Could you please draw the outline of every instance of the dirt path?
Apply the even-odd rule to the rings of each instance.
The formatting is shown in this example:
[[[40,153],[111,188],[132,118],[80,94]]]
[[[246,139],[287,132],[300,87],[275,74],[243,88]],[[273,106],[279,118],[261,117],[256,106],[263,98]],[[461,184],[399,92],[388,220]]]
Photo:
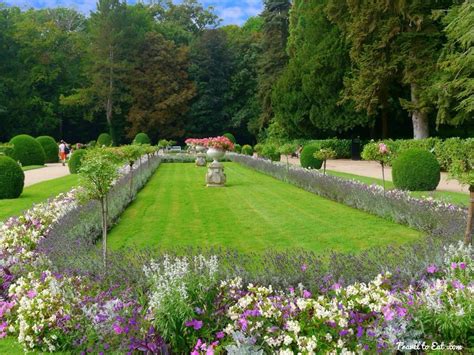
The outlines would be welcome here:
[[[339,159],[337,160],[329,160],[327,163],[327,169],[340,172],[381,179],[381,167],[377,162],[365,161],[356,161],[345,159]],[[441,172],[441,180],[438,186],[437,190],[445,191],[462,192],[468,193],[468,188],[459,184],[456,180],[450,180],[447,173]],[[385,176],[387,180],[392,181],[391,168],[387,167],[385,170]],[[290,163],[300,166],[299,159],[294,158],[290,158]],[[283,156],[282,161],[287,161]]]
[[[46,164],[46,167],[42,168],[25,171],[25,187],[41,182],[61,177],[65,176],[70,174],[67,165],[63,167],[61,163],[54,163],[52,164]]]

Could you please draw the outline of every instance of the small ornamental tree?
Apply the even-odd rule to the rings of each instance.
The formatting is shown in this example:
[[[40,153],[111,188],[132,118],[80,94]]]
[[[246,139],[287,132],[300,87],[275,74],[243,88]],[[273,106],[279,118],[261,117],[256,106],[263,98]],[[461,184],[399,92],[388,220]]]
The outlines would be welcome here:
[[[323,161],[323,173],[325,176],[326,172],[326,164],[327,160],[332,159],[334,159],[336,156],[336,152],[332,149],[329,148],[325,149],[321,149],[313,154],[316,159]]]
[[[464,156],[460,159],[453,162],[450,167],[449,171],[451,176],[457,180],[461,183],[469,186],[470,196],[470,200],[469,207],[467,224],[464,239],[464,244],[467,245],[472,244],[472,239],[474,232],[474,147],[465,151]]]
[[[383,186],[385,192],[385,173],[384,169],[390,158],[390,149],[386,144],[382,143],[371,142],[365,145],[361,155],[364,160],[371,161],[376,161],[380,163],[382,168],[382,172]]]
[[[130,145],[119,148],[119,155],[126,161],[129,166],[130,170],[130,177],[129,190],[130,202],[133,198],[133,167],[135,163],[144,153],[144,149],[139,145]]]
[[[289,171],[289,156],[297,150],[296,145],[291,143],[287,143],[287,144],[282,145],[278,150],[280,154],[285,156],[286,157],[287,171]]]
[[[102,148],[97,148],[87,152],[82,161],[81,167],[79,170],[80,180],[80,184],[83,189],[83,194],[85,198],[100,201],[102,224],[103,257],[104,269],[107,267],[107,240],[108,218],[108,201],[107,197],[109,192],[118,176],[119,159],[112,152]]]

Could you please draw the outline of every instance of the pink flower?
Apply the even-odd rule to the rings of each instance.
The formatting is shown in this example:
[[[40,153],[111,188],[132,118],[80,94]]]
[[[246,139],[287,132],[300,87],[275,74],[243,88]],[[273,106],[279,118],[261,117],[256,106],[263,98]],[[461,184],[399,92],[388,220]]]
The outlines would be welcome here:
[[[303,297],[306,298],[310,298],[311,296],[311,292],[306,290],[304,290],[303,293]]]
[[[458,280],[454,280],[453,282],[452,280],[452,286],[456,289],[464,289],[464,285],[459,281]]]
[[[221,331],[217,333],[216,336],[217,339],[221,339],[225,337],[225,333]]]
[[[248,327],[248,323],[246,319],[242,318],[238,320],[238,322],[240,326],[243,331],[246,331]]]
[[[308,265],[304,264],[301,266],[301,269],[304,273],[307,269],[307,266]]]
[[[460,264],[459,262],[459,267],[461,270],[465,270],[466,268],[466,263],[462,262]]]
[[[451,268],[454,269],[458,268],[457,267],[457,263],[453,262],[451,264]]]
[[[35,296],[36,298],[37,292],[34,290],[29,290],[27,293],[27,297],[31,299],[33,299]]]
[[[431,274],[436,273],[438,269],[437,269],[436,265],[432,264],[428,266],[426,270],[427,270],[427,272]]]
[[[2,322],[4,323],[0,323],[0,339],[6,337],[6,334],[7,336],[6,330],[8,326],[7,322]]]
[[[395,315],[395,313],[391,308],[391,307],[387,305],[387,306],[382,307],[382,312],[386,320],[389,321],[393,319]]]
[[[385,154],[389,152],[388,148],[384,143],[380,143],[379,146],[379,151],[381,154]]]
[[[115,323],[113,325],[113,329],[116,334],[120,334],[124,333],[124,330],[119,324]]]

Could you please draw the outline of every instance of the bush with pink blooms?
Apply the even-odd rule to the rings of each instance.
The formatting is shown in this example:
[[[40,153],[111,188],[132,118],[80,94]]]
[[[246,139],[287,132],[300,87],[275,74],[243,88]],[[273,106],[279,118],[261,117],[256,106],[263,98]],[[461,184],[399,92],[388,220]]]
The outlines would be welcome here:
[[[201,138],[190,138],[186,139],[185,143],[190,146],[203,146],[209,148],[213,148],[222,150],[227,151],[234,151],[234,145],[230,139],[226,137],[222,136],[217,137]]]

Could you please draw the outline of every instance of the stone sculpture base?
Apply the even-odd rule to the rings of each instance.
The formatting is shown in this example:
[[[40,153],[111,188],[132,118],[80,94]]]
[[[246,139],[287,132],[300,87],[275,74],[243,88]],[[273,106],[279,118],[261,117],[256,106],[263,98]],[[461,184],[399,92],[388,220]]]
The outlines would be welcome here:
[[[206,158],[206,154],[202,153],[198,153],[195,162],[196,166],[201,167],[207,166],[206,165],[207,163]]]
[[[213,161],[213,162],[209,164],[207,173],[206,178],[207,187],[224,187],[226,182],[226,176],[224,172],[224,168],[223,164],[216,161]]]

